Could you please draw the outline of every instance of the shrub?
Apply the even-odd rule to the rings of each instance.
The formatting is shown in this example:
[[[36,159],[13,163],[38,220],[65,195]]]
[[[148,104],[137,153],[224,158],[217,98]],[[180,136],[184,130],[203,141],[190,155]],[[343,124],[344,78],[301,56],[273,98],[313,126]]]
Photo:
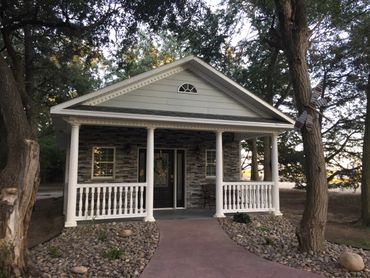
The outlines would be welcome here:
[[[121,258],[124,254],[124,253],[121,249],[116,247],[112,247],[110,250],[106,251],[103,255],[104,257],[109,259],[111,260],[115,260]]]
[[[274,242],[272,238],[265,236],[264,238],[265,242],[264,245],[274,245]]]
[[[48,253],[52,258],[56,258],[61,257],[61,253],[57,246],[49,245],[48,248]]]
[[[106,229],[101,229],[97,231],[99,232],[98,233],[97,236],[98,240],[102,241],[106,241],[108,237],[108,234]]]
[[[269,232],[270,230],[270,228],[266,226],[262,225],[262,226],[256,228],[260,231],[263,232]]]
[[[240,213],[238,212],[234,214],[233,219],[234,222],[247,224],[251,222],[251,220],[250,216],[246,213]]]

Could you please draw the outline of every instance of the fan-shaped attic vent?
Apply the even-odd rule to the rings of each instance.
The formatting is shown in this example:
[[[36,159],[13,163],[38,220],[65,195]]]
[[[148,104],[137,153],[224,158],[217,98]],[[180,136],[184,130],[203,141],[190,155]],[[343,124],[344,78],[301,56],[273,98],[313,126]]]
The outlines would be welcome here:
[[[179,85],[178,92],[180,93],[184,93],[197,94],[197,90],[195,86],[191,84],[187,83],[185,83],[180,86]]]

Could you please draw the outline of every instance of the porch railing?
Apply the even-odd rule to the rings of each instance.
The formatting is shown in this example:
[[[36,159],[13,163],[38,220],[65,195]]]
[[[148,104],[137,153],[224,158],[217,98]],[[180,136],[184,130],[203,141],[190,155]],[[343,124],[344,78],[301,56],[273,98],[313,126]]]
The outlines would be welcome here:
[[[274,182],[223,182],[223,213],[244,212],[255,212],[272,211],[273,209],[272,193]]]
[[[77,184],[76,220],[111,219],[118,218],[141,217],[146,216],[145,203],[145,192],[147,184],[143,183],[95,183],[91,184]]]

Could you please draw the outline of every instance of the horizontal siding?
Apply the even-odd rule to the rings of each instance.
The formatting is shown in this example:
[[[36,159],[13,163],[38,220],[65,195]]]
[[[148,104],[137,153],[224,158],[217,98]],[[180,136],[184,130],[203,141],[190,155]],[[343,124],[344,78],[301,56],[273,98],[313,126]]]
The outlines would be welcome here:
[[[188,71],[184,71],[153,83],[136,90],[99,104],[99,106],[126,108],[145,109],[165,111],[182,112],[223,115],[241,116],[252,117],[258,117],[255,112],[248,109],[215,87]],[[177,93],[178,87],[184,83],[189,83],[195,86],[198,90],[198,94],[191,94]]]

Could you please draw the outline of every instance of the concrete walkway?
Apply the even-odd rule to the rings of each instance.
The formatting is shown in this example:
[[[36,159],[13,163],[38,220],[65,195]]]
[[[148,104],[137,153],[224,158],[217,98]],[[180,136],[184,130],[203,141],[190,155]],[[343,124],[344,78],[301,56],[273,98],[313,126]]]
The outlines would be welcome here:
[[[224,277],[247,278],[254,278],[265,277],[269,278],[314,277],[321,277],[318,275],[299,270],[265,260],[249,252],[231,240],[219,225],[216,219],[193,219],[191,220],[159,220],[157,223],[160,230],[160,242],[155,254],[142,274],[141,278],[218,278]]]

